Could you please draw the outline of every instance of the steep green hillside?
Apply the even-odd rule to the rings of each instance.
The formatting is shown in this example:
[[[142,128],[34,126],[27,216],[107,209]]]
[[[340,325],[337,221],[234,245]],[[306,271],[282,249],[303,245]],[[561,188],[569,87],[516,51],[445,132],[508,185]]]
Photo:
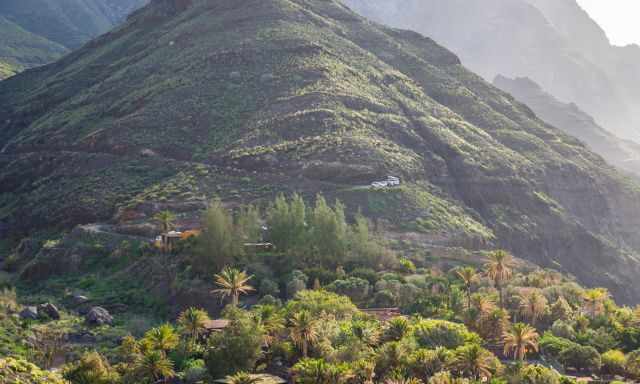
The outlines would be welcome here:
[[[17,24],[26,30],[56,43],[72,49],[78,47],[92,38],[109,30],[119,23],[132,11],[146,2],[145,0],[113,0],[109,1],[99,0],[5,0],[0,3],[0,15]]]
[[[373,25],[333,0],[157,0],[130,18],[122,28],[101,37],[53,65],[21,74],[0,83],[0,215],[12,231],[25,233],[37,226],[53,225],[66,226],[114,217],[121,223],[146,217],[157,207],[195,209],[215,193],[229,203],[272,197],[277,191],[298,190],[309,195],[320,191],[343,200],[351,212],[361,209],[380,220],[389,235],[435,252],[450,245],[477,248],[495,246],[507,247],[519,256],[573,273],[584,282],[609,286],[623,301],[640,299],[640,286],[634,285],[639,269],[640,190],[576,140],[538,120],[529,109],[465,69],[455,55],[420,34]],[[388,174],[402,176],[402,188],[371,191],[366,185]]]
[[[106,32],[122,22],[126,16],[139,7],[146,3],[146,0],[40,0],[5,0],[0,3],[0,80],[1,80],[27,68],[36,67],[55,61],[70,50],[80,46],[92,38]]]
[[[32,33],[24,29],[20,26],[4,18],[0,12],[0,79],[25,68],[42,65],[50,62],[60,57],[67,52],[67,48]]]

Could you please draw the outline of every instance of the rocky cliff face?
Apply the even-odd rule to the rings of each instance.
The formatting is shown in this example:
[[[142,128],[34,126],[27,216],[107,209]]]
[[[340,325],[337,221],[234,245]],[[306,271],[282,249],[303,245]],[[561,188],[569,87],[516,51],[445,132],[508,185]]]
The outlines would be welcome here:
[[[573,102],[592,116],[605,128],[625,139],[640,140],[640,113],[637,82],[640,61],[625,59],[624,50],[631,51],[633,47],[625,49],[611,46],[604,32],[578,5],[575,0],[459,0],[445,1],[433,0],[344,0],[353,9],[375,20],[395,27],[412,29],[433,38],[458,54],[466,66],[489,80],[500,74],[510,77],[529,77],[563,102]]]
[[[14,230],[27,232],[37,226],[67,226],[112,218],[116,221],[140,219],[141,206],[195,206],[215,193],[230,204],[271,198],[278,192],[300,191],[309,196],[319,192],[343,200],[352,214],[359,209],[383,223],[390,236],[409,234],[423,248],[457,246],[479,249],[506,247],[521,257],[575,274],[584,282],[609,286],[619,298],[632,302],[640,297],[637,231],[640,227],[640,189],[577,140],[539,120],[530,109],[465,69],[456,55],[418,33],[388,28],[367,21],[336,1],[296,0],[156,0],[130,18],[122,28],[101,37],[54,64],[26,72],[0,83],[0,218]],[[403,186],[374,191],[365,185],[388,174],[402,177]]]

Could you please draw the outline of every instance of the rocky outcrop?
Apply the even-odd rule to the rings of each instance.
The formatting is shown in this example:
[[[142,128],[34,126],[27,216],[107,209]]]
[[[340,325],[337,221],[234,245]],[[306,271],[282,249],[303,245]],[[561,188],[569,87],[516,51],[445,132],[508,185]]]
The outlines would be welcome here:
[[[37,307],[33,306],[26,306],[19,314],[20,318],[26,320],[34,320],[38,319],[38,311]]]
[[[109,312],[105,309],[101,307],[92,307],[89,311],[85,316],[85,320],[87,324],[92,325],[98,326],[105,325],[111,325],[113,322],[113,318]]]
[[[59,320],[61,316],[60,312],[56,306],[50,303],[46,303],[39,305],[37,308],[38,314],[41,316],[45,316],[53,320]]]

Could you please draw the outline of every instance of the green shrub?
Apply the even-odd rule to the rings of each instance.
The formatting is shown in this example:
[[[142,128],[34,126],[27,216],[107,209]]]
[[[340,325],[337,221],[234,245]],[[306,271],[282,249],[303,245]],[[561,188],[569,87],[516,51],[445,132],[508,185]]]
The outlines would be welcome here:
[[[623,352],[618,350],[611,350],[604,353],[601,357],[602,363],[602,367],[601,369],[603,373],[613,375],[624,375],[625,372],[626,358]]]
[[[597,350],[590,346],[584,346],[575,344],[562,350],[559,356],[559,360],[565,368],[574,368],[580,370],[584,370],[588,369],[594,371],[598,371],[602,364],[601,357]]]
[[[373,269],[367,268],[355,268],[350,274],[351,276],[366,280],[373,286],[374,286],[378,279],[378,275]]]
[[[551,328],[551,332],[554,336],[570,340],[574,340],[576,335],[575,331],[571,325],[567,322],[562,320],[558,320],[553,323]]]
[[[521,384],[560,384],[560,375],[554,371],[550,369],[540,365],[527,365],[520,371],[519,375],[521,380]]]
[[[91,352],[83,355],[79,361],[65,368],[63,372],[63,377],[67,380],[74,384],[117,384],[120,380],[118,373],[112,369],[107,360],[97,352]]]
[[[352,301],[360,303],[364,301],[369,297],[370,285],[368,281],[366,280],[354,277],[350,277],[343,280],[337,280],[325,288],[330,291],[331,291],[341,295],[348,296]]]
[[[454,349],[468,343],[480,343],[481,341],[478,335],[468,330],[464,325],[442,320],[433,320],[421,320],[413,327],[413,334],[418,344],[424,348],[429,348],[444,347],[448,349]]]
[[[640,379],[640,349],[630,352],[627,356],[625,367],[625,370],[629,376],[635,379]]]
[[[213,378],[221,378],[239,371],[252,371],[256,363],[262,354],[262,347],[264,338],[264,331],[261,325],[247,312],[237,309],[232,309],[225,312],[225,317],[230,320],[230,325],[221,332],[212,334],[208,342],[208,349],[205,358],[206,365],[209,373]]]
[[[316,317],[323,313],[330,315],[334,315],[337,319],[342,319],[350,317],[357,312],[357,309],[348,297],[338,295],[334,293],[320,290],[320,291],[303,290],[297,293],[294,299],[289,301],[286,306],[288,313],[298,313],[304,311],[308,311],[312,316]]]
[[[10,357],[5,358],[0,358],[0,383],[40,384],[66,384],[64,380],[57,373],[46,371],[27,361],[21,359]]]
[[[577,345],[577,344],[570,340],[563,338],[555,336],[549,332],[547,332],[539,339],[539,347],[542,353],[554,359],[559,359],[560,353],[564,350]]]
[[[408,259],[404,258],[403,258],[399,260],[399,272],[407,274],[411,274],[416,272],[416,267],[412,261]]]

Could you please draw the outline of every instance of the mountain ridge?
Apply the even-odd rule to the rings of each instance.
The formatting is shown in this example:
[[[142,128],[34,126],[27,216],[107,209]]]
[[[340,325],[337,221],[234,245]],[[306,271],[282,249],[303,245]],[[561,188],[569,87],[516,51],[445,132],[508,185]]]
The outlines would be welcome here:
[[[135,13],[123,26],[102,36],[55,63],[27,71],[0,83],[0,218],[16,232],[28,235],[34,223],[65,228],[106,219],[122,225],[149,217],[154,206],[185,210],[202,207],[213,194],[229,203],[262,201],[280,192],[300,191],[307,196],[320,192],[343,201],[351,215],[359,210],[385,224],[389,233],[409,233],[417,239],[416,247],[427,254],[430,246],[478,249],[500,246],[538,264],[568,271],[589,284],[607,285],[619,298],[631,302],[640,297],[640,288],[632,283],[640,271],[635,234],[640,225],[640,188],[575,139],[540,121],[530,109],[462,67],[457,56],[419,33],[388,28],[367,21],[336,1],[278,0],[237,2],[229,0],[156,0]],[[403,185],[396,189],[374,191],[365,185],[388,173],[402,177]]]
[[[120,24],[128,14],[146,2],[146,0],[4,0],[0,5],[0,61],[11,67],[11,71],[4,67],[0,73],[0,80],[19,71],[52,62],[97,36]]]
[[[498,75],[493,83],[497,87],[512,95],[517,99],[533,109],[538,116],[548,123],[575,137],[578,137],[597,153],[604,157],[609,163],[626,172],[633,174],[637,178],[640,174],[640,145],[634,142],[620,139],[598,125],[594,118],[583,111],[576,105],[572,103],[563,103],[544,91],[539,85],[530,79],[526,78],[511,79]]]
[[[574,0],[510,0],[470,1],[454,0],[446,2],[425,0],[383,1],[344,0],[353,9],[372,19],[395,27],[412,29],[431,37],[447,46],[460,56],[464,64],[491,82],[498,73],[508,77],[529,77],[561,101],[574,103],[591,115],[606,129],[622,138],[639,141],[640,113],[639,109],[640,95],[637,90],[640,56],[632,46],[624,48],[611,46],[603,31]]]

